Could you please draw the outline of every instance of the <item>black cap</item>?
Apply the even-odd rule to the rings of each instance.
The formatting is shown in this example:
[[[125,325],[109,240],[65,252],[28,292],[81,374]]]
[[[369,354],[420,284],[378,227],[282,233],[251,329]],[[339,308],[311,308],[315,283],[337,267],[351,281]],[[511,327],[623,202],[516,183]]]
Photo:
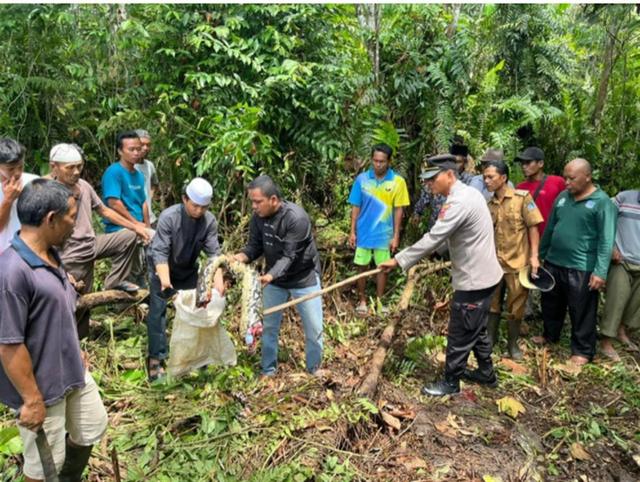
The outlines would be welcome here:
[[[446,170],[457,170],[456,159],[455,155],[449,154],[440,154],[435,156],[429,157],[427,160],[429,167],[421,173],[420,178],[424,180],[430,179],[436,175],[440,172]]]
[[[522,152],[517,155],[515,159],[516,162],[524,162],[537,161],[544,160],[544,153],[541,148],[535,147],[528,147]]]
[[[469,151],[467,146],[462,144],[452,144],[449,149],[449,153],[456,156],[467,156]]]
[[[543,267],[539,267],[536,278],[531,275],[530,267],[524,267],[519,272],[519,280],[522,286],[528,289],[537,289],[543,292],[551,291],[555,286],[555,280],[552,274]]]

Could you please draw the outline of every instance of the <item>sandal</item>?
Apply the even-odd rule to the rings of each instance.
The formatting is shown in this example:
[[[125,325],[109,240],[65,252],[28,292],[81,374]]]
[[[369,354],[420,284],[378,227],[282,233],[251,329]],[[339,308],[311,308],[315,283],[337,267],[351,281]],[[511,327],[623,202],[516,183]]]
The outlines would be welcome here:
[[[166,374],[164,367],[164,360],[159,360],[153,359],[149,357],[147,360],[147,364],[148,380],[152,383],[165,378]]]

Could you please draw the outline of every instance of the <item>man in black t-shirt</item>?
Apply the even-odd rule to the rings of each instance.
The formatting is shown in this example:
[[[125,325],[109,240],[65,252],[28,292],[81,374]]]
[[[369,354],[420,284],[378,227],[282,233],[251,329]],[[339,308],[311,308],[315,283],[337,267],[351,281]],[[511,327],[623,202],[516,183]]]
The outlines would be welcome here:
[[[320,266],[318,252],[313,238],[311,222],[307,213],[300,206],[284,200],[278,187],[269,176],[263,175],[251,182],[248,187],[248,193],[254,213],[250,225],[249,241],[242,251],[233,256],[238,262],[249,263],[264,255],[266,262],[266,273],[259,278],[264,288],[263,293],[263,304],[265,309],[284,303],[290,298],[298,298],[321,289],[320,282]],[[322,303],[320,296],[295,305],[302,319],[305,336],[306,368],[309,373],[314,373],[319,368],[322,357],[322,340],[323,326]],[[278,341],[282,312],[277,312],[264,317],[262,341],[262,375],[271,376],[275,374],[277,366]]]

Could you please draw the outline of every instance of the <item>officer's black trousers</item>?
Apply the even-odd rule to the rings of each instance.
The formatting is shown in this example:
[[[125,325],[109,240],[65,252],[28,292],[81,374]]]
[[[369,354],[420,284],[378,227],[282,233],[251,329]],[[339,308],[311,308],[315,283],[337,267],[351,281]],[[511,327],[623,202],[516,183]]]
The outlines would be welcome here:
[[[561,332],[568,307],[571,322],[571,350],[573,355],[583,356],[591,360],[594,356],[596,351],[597,331],[597,308],[599,296],[598,291],[590,290],[588,284],[592,273],[562,267],[546,262],[544,267],[554,276],[556,283],[554,289],[546,293],[542,293],[542,311],[544,326],[544,338],[551,342],[557,342],[560,338]]]
[[[445,370],[445,379],[450,382],[455,382],[460,379],[466,367],[468,358],[471,351],[474,353],[481,373],[490,378],[493,374],[493,367],[491,359],[492,348],[486,328],[491,300],[497,285],[486,289],[470,291],[458,290],[454,292],[448,331]]]

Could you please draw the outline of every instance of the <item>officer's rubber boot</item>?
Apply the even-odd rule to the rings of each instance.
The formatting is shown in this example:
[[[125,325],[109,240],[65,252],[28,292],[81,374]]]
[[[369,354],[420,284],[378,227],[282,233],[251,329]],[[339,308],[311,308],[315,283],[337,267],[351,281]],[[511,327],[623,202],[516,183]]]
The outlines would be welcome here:
[[[67,438],[66,443],[64,464],[58,476],[59,482],[81,482],[83,472],[88,463],[90,455],[92,450],[92,446],[80,446],[72,445]]]
[[[508,320],[508,350],[510,357],[514,360],[522,360],[523,356],[521,351],[518,345],[518,339],[520,331],[520,320]]]
[[[499,331],[500,314],[493,313],[489,313],[488,317],[487,330],[491,344],[492,348],[494,347],[497,342]]]

